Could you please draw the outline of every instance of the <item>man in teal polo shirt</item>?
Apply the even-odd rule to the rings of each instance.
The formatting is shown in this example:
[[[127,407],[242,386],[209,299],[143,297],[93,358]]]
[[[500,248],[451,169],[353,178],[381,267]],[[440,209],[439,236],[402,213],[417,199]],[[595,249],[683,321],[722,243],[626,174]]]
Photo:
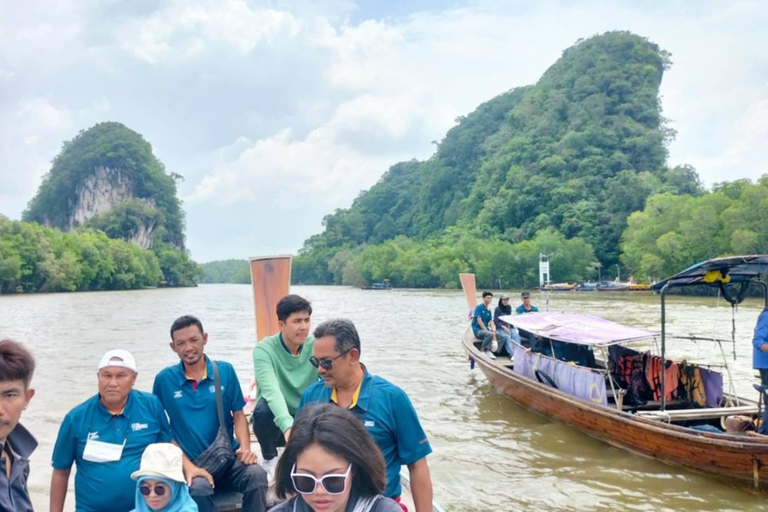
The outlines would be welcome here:
[[[302,394],[307,387],[318,380],[318,372],[310,362],[313,351],[314,339],[309,333],[312,308],[310,302],[297,295],[287,295],[278,302],[276,310],[280,332],[265,338],[256,345],[253,351],[253,358],[257,390],[256,405],[252,415],[253,431],[259,443],[263,456],[262,467],[272,476],[278,460],[277,451],[278,446],[285,446]]]
[[[429,512],[433,511],[431,478],[426,456],[432,452],[430,445],[408,396],[403,390],[380,377],[371,375],[360,361],[361,344],[357,330],[351,321],[344,319],[325,321],[314,330],[315,341],[313,361],[324,381],[315,383],[304,391],[298,410],[313,403],[333,403],[349,409],[360,419],[381,450],[386,463],[387,473],[387,485],[384,495],[398,501],[401,493],[400,470],[402,465],[407,465],[410,475],[412,495],[417,512]]]
[[[189,485],[189,491],[200,512],[214,512],[214,491],[236,491],[243,494],[242,512],[263,512],[266,507],[266,495],[267,479],[266,473],[257,463],[257,456],[251,451],[248,425],[243,409],[245,402],[238,378],[231,364],[223,361],[216,361],[220,376],[225,428],[236,456],[235,461],[217,481],[203,468],[196,466],[193,462],[215,441],[219,428],[213,366],[203,352],[209,338],[198,318],[187,314],[175,320],[170,330],[172,341],[170,345],[181,361],[162,370],[155,379],[153,393],[159,398],[169,417],[173,440],[182,450],[184,471]]]
[[[142,454],[149,444],[171,441],[171,436],[167,418],[158,399],[149,393],[133,390],[137,374],[135,359],[126,350],[110,350],[102,357],[98,366],[98,394],[76,407],[66,415],[61,425],[52,458],[53,472],[50,491],[50,512],[63,512],[72,463],[76,464],[75,487],[75,512],[128,512],[135,508],[135,483],[129,475],[139,469]]]

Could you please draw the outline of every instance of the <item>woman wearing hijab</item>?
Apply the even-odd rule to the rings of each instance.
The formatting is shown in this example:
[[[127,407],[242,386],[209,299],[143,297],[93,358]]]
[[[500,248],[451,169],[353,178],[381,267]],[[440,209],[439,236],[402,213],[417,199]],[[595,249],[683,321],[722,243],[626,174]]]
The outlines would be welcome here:
[[[198,507],[189,494],[182,467],[182,451],[176,446],[169,443],[158,443],[148,445],[143,454],[139,471],[134,472],[131,476],[137,483],[134,512],[198,512]]]
[[[510,357],[514,356],[514,350],[510,340],[514,340],[520,346],[520,335],[513,326],[498,317],[512,314],[512,308],[509,302],[509,295],[501,293],[497,306],[494,311],[494,315],[493,320],[495,324],[497,336],[499,340],[499,353],[503,346]]]
[[[295,494],[296,496],[274,508],[270,512],[402,512],[402,508],[394,501],[381,495],[386,486],[386,474],[385,463],[381,452],[360,421],[352,412],[331,403],[303,408],[294,422],[288,443],[278,465],[275,480],[277,497],[282,498]]]

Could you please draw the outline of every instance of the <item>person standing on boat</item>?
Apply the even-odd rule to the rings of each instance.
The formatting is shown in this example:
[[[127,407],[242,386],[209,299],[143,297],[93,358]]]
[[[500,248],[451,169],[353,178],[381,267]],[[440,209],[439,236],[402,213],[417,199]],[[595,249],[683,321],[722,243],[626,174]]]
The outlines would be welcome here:
[[[171,348],[179,357],[181,363],[164,368],[155,378],[153,393],[159,398],[169,417],[173,440],[182,450],[184,471],[189,487],[190,494],[198,506],[200,512],[214,512],[214,491],[236,491],[243,494],[242,512],[263,512],[266,507],[267,474],[257,463],[258,456],[251,451],[248,424],[243,409],[245,402],[238,378],[231,364],[223,361],[216,361],[221,383],[221,392],[225,429],[235,456],[234,461],[216,480],[206,469],[196,466],[194,461],[215,442],[219,431],[215,378],[212,361],[203,354],[208,338],[199,319],[188,314],[175,320],[171,327]]]
[[[27,482],[29,474],[29,457],[37,446],[37,442],[30,432],[19,423],[22,412],[26,409],[35,392],[30,386],[35,367],[34,359],[22,345],[9,340],[2,340],[0,344],[0,462],[2,466],[2,476],[0,476],[0,511],[27,512],[33,511],[29,496]]]
[[[516,308],[516,314],[523,314],[528,313],[539,312],[538,308],[531,304],[530,293],[527,291],[521,292],[522,304]]]
[[[280,332],[262,339],[253,350],[253,360],[257,390],[256,405],[252,415],[253,432],[259,443],[263,457],[262,466],[270,476],[274,474],[277,462],[277,448],[286,444],[302,394],[307,387],[318,380],[318,370],[309,362],[313,352],[314,338],[309,335],[312,310],[310,302],[297,295],[288,295],[278,302],[276,310]]]
[[[768,308],[766,308],[759,315],[755,329],[753,339],[753,368],[760,370],[761,385],[768,386]]]
[[[103,355],[97,367],[98,393],[70,411],[64,418],[54,447],[52,461],[53,471],[50,490],[50,512],[63,512],[72,463],[76,464],[75,485],[75,512],[128,512],[134,508],[135,487],[130,474],[139,469],[142,455],[148,445],[172,440],[167,417],[157,397],[133,389],[137,375],[137,365],[132,354],[124,350],[110,350]]]
[[[386,465],[387,482],[384,495],[399,502],[401,493],[400,472],[402,465],[407,465],[410,477],[413,499],[417,512],[432,512],[432,482],[426,458],[432,451],[431,447],[408,396],[403,390],[380,377],[371,375],[360,361],[361,345],[358,333],[353,323],[346,319],[336,319],[323,322],[314,330],[315,342],[312,363],[317,367],[323,380],[310,386],[303,394],[297,414],[307,405],[314,404],[334,403],[353,412],[361,421],[383,454]],[[407,512],[405,505],[400,506]]]
[[[477,305],[474,312],[471,326],[476,339],[483,340],[480,348],[484,356],[490,359],[495,359],[495,356],[491,350],[493,339],[496,334],[495,327],[493,321],[493,315],[490,309],[490,305],[492,301],[493,295],[490,291],[483,291],[482,296],[483,300],[482,303]]]
[[[499,352],[504,348],[509,356],[512,357],[514,352],[511,342],[513,340],[520,345],[520,337],[518,332],[513,326],[498,317],[512,314],[512,308],[509,304],[509,295],[501,293],[497,306],[494,311],[493,321],[495,325],[497,336],[499,340]]]

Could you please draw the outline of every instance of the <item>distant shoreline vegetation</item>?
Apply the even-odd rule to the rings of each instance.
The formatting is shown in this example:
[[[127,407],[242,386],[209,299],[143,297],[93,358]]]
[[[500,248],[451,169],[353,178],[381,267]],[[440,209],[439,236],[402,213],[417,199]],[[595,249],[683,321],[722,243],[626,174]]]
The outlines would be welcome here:
[[[168,249],[146,250],[126,241],[109,238],[104,232],[88,229],[67,233],[33,223],[9,220],[0,215],[0,294],[143,289],[163,285],[164,277],[162,267],[170,268],[177,264],[178,252]],[[176,286],[196,286],[193,280],[164,284]]]
[[[163,286],[176,287],[195,286],[202,273],[200,268],[190,257],[184,243],[184,213],[177,195],[176,181],[182,179],[180,175],[166,172],[164,166],[153,154],[151,145],[139,134],[117,122],[103,122],[83,131],[65,143],[19,221],[12,221],[0,215],[0,293],[60,292],[138,289]]]

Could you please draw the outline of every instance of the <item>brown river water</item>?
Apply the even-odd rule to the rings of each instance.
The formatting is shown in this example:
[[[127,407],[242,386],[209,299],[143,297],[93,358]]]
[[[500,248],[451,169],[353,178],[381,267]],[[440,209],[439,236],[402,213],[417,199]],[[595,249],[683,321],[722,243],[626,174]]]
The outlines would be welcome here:
[[[459,342],[468,322],[466,303],[461,291],[429,290],[364,291],[346,287],[292,287],[292,291],[313,301],[313,323],[341,315],[354,320],[362,337],[362,358],[371,371],[391,380],[409,393],[435,450],[429,458],[437,500],[448,512],[511,511],[631,510],[732,511],[768,510],[766,497],[704,475],[695,474],[613,448],[565,426],[530,413],[494,391],[479,370],[471,371]],[[41,443],[32,460],[30,487],[36,511],[47,511],[51,453],[60,421],[70,409],[96,392],[96,364],[101,354],[109,348],[127,348],[135,354],[139,367],[137,389],[150,390],[155,373],[178,360],[169,347],[168,327],[176,317],[189,312],[200,317],[209,335],[208,354],[233,363],[244,386],[252,379],[251,349],[256,341],[250,285],[204,285],[197,288],[115,292],[0,296],[0,336],[22,341],[33,351],[39,365],[32,384],[38,392],[21,419]],[[590,313],[639,327],[660,329],[659,298],[647,293],[554,293],[549,295],[533,292],[533,303],[542,310]],[[675,334],[702,334],[731,338],[731,307],[721,299],[671,297],[668,301],[669,330]],[[748,299],[736,313],[738,361],[733,362],[730,343],[725,347],[738,391],[750,394],[750,383],[756,380],[751,365],[751,336],[762,302]],[[713,362],[723,361],[713,344],[674,347],[671,354]],[[73,495],[69,495],[66,510],[74,510]]]

